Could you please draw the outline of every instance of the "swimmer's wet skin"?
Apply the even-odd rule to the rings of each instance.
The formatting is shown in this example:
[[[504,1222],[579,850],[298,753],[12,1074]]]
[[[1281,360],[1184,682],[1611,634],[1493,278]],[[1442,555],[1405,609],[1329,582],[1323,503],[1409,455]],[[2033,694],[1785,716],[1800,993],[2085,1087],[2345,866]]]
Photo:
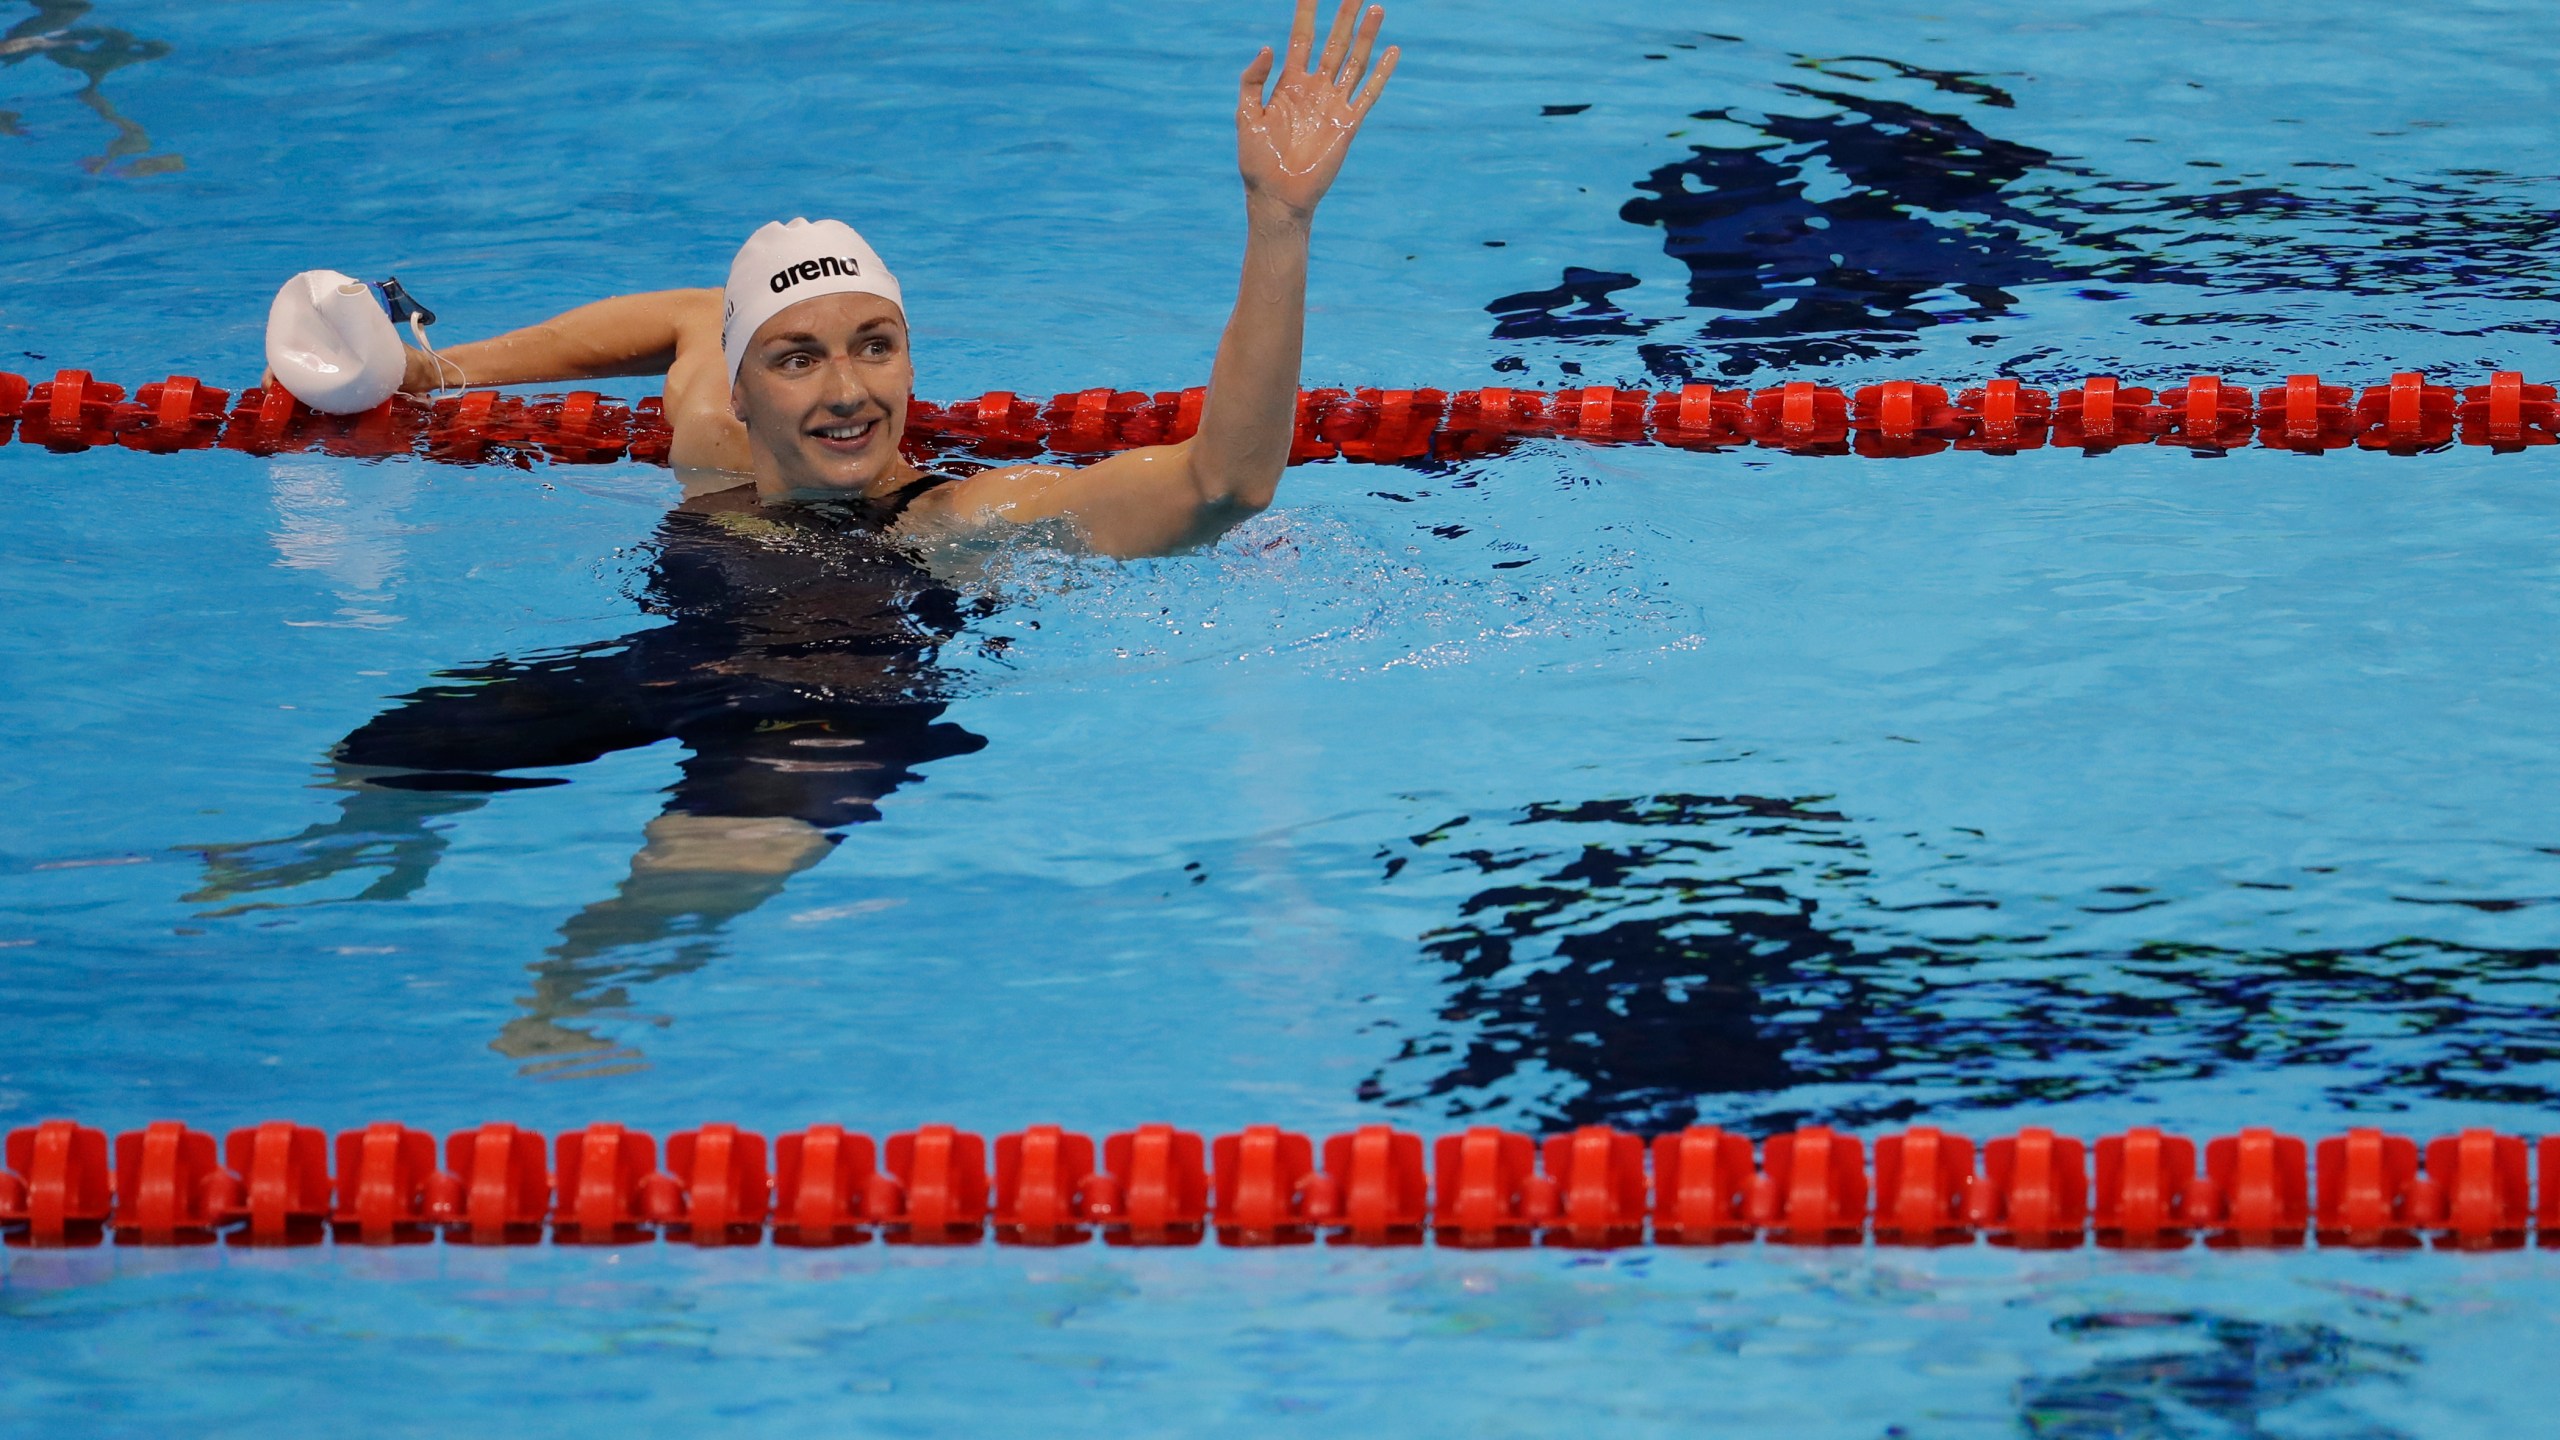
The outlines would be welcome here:
[[[511,385],[663,373],[675,463],[693,494],[750,485],[767,506],[814,500],[889,501],[927,478],[899,454],[915,374],[903,294],[877,255],[842,223],[797,221],[760,230],[740,253],[727,291],[679,290],[607,299],[495,339],[410,356],[404,390],[422,394],[442,384]],[[1285,55],[1264,48],[1240,77],[1236,124],[1249,230],[1238,300],[1216,355],[1199,432],[1186,442],[1125,452],[1082,468],[1044,463],[991,470],[917,492],[892,523],[909,536],[956,535],[1063,518],[1097,551],[1121,557],[1169,552],[1208,540],[1271,503],[1290,451],[1302,340],[1311,219],[1399,60],[1394,46],[1371,60],[1384,9],[1344,0],[1317,48],[1317,0],[1299,0]]]

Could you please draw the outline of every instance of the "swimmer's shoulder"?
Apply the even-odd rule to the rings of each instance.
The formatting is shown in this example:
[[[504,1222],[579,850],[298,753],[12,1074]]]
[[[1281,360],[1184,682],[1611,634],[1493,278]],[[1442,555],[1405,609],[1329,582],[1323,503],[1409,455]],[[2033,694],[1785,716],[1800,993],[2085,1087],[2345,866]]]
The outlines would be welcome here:
[[[745,433],[730,411],[730,387],[722,344],[725,297],[717,288],[665,292],[676,332],[675,354],[664,385],[665,411],[673,433],[673,461],[681,470],[731,474],[744,471],[749,461]]]
[[[725,303],[723,291],[717,288],[690,288],[663,292],[672,308],[672,317],[677,325],[681,339],[698,339],[706,336],[716,348],[719,341]]]
[[[1074,466],[1033,464],[980,468],[941,468],[925,471],[900,508],[900,523],[917,531],[975,529],[991,518],[1005,517],[1027,497],[1036,497],[1076,470]]]
[[[669,372],[670,388],[680,381],[718,381],[724,410],[726,398],[726,367],[722,349],[722,327],[725,303],[722,291],[706,289],[665,292],[669,308],[667,318],[675,330],[675,352]]]

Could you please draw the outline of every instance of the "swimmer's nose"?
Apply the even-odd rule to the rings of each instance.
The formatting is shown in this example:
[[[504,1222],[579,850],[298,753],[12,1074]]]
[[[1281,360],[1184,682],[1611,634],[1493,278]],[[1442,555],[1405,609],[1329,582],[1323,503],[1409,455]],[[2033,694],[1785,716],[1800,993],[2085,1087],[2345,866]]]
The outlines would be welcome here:
[[[843,418],[851,418],[864,409],[876,407],[876,400],[856,367],[848,362],[828,366],[828,376],[822,402],[830,413]]]

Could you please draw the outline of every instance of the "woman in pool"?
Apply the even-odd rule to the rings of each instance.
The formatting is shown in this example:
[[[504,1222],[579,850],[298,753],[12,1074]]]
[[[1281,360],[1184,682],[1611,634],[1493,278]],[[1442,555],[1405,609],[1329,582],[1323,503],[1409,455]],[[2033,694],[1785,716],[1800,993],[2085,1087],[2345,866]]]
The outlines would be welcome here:
[[[970,602],[881,536],[960,534],[1038,520],[1064,520],[1106,554],[1158,553],[1207,539],[1271,502],[1292,442],[1311,216],[1397,59],[1391,48],[1368,70],[1383,12],[1345,0],[1320,53],[1313,50],[1316,0],[1301,0],[1276,89],[1267,48],[1243,74],[1237,124],[1250,228],[1239,299],[1218,353],[1199,434],[1185,443],[1123,453],[1089,467],[1014,466],[963,477],[919,471],[898,454],[913,372],[899,287],[860,236],[836,221],[765,226],[739,251],[727,288],[620,297],[440,357],[478,386],[661,372],[688,498],[664,519],[636,601],[656,622],[621,638],[446,670],[347,736],[330,755],[340,815],[283,840],[203,846],[207,881],[190,900],[231,903],[369,869],[377,876],[359,898],[397,900],[419,889],[445,846],[448,822],[504,791],[565,783],[517,772],[562,769],[673,738],[687,752],[623,884],[566,922],[495,1048],[543,1070],[612,1068],[635,1057],[574,1022],[626,1011],[625,983],[693,969],[712,957],[719,927],[770,899],[926,764],[979,750],[986,741],[949,720],[937,653],[970,619]],[[421,390],[436,381],[436,361],[413,352],[408,379]]]
[[[1082,468],[1051,464],[1010,466],[960,478],[919,471],[899,454],[914,371],[899,286],[851,228],[834,221],[766,225],[738,252],[726,290],[677,290],[603,300],[525,329],[430,356],[412,351],[405,388],[420,393],[446,382],[493,386],[663,373],[675,464],[693,492],[753,484],[758,501],[845,500],[910,534],[948,534],[1063,517],[1098,551],[1121,556],[1168,552],[1212,537],[1271,502],[1291,447],[1301,357],[1311,218],[1399,59],[1393,46],[1369,65],[1384,9],[1342,0],[1320,52],[1314,48],[1317,0],[1299,0],[1287,51],[1277,67],[1267,46],[1241,75],[1236,127],[1249,230],[1238,300],[1216,356],[1199,433],[1179,444],[1133,450]]]

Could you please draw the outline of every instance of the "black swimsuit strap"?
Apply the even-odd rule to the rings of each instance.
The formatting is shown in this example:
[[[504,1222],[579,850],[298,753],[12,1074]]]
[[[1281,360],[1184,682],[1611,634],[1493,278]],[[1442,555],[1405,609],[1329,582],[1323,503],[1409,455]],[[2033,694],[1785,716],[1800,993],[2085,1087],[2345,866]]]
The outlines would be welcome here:
[[[941,486],[965,478],[952,472],[927,470],[915,481],[896,492],[878,505],[877,512],[883,527],[894,523],[917,498]]]

